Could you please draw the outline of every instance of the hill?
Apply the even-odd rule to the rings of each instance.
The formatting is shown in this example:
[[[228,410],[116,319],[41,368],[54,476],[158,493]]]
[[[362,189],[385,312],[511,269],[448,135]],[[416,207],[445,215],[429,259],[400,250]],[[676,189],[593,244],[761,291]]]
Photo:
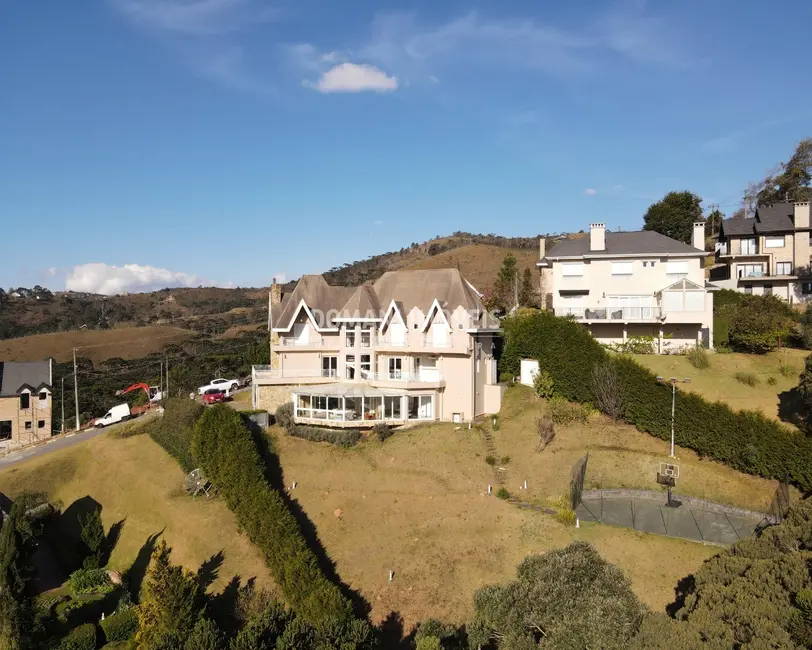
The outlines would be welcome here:
[[[115,357],[129,360],[143,357],[159,352],[167,345],[180,343],[196,336],[195,332],[174,327],[160,326],[149,326],[145,327],[127,327],[102,330],[79,330],[27,336],[0,341],[0,359],[7,361],[34,361],[52,357],[58,362],[72,361],[74,348],[78,348],[79,355],[96,363]]]
[[[491,288],[506,255],[512,253],[517,259],[520,272],[527,268],[533,270],[538,259],[537,249],[514,249],[482,244],[475,244],[457,248],[432,256],[417,260],[404,268],[409,269],[423,269],[458,268],[463,276],[468,280],[480,291]]]

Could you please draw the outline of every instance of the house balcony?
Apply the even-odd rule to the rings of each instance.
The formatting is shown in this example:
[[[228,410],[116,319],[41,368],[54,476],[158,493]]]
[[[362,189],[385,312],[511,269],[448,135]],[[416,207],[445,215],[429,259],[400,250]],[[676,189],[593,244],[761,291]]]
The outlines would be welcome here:
[[[444,377],[435,368],[425,368],[416,373],[411,373],[403,371],[387,372],[379,373],[362,371],[362,378],[371,385],[380,388],[441,388],[445,386],[446,382]]]
[[[358,379],[345,379],[341,381],[361,384],[367,384],[381,388],[397,388],[404,389],[427,388],[440,388],[445,386],[445,378],[434,368],[423,368],[420,372],[414,373],[396,371],[379,373],[364,370],[360,370]],[[252,369],[252,383],[259,385],[294,385],[337,383],[339,380],[338,371],[327,369],[300,369],[272,368],[266,365],[255,365]]]
[[[290,336],[283,336],[279,338],[279,342],[274,346],[288,350],[311,350],[334,349],[338,349],[340,344],[338,339],[334,337],[332,339],[316,335],[310,336],[306,339]]]
[[[580,322],[600,322],[604,321],[627,322],[660,322],[662,313],[660,306],[652,307],[627,307],[614,309],[608,308],[593,309],[587,308],[555,308],[555,316],[570,317]]]
[[[252,369],[252,383],[260,385],[314,384],[333,383],[338,382],[338,375],[336,370],[324,369],[302,369],[272,368],[267,365],[254,365]]]

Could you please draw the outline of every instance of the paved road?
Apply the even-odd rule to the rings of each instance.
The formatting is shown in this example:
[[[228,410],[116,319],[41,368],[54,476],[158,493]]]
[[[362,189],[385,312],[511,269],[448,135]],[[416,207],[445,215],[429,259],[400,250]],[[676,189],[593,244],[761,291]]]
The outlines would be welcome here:
[[[0,458],[0,470],[16,464],[23,461],[39,457],[61,449],[65,449],[86,441],[134,421],[131,420],[127,422],[111,425],[105,428],[83,430],[77,433],[67,433],[56,436],[46,443],[41,445],[13,452],[4,457]],[[141,422],[155,417],[157,412],[151,411],[140,417],[137,421]]]

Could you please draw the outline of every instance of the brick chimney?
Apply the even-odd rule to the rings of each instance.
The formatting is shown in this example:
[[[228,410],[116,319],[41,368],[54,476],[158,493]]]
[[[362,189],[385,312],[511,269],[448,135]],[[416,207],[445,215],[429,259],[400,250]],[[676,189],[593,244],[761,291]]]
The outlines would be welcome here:
[[[594,223],[590,225],[590,230],[589,234],[590,240],[590,252],[601,252],[606,250],[605,241],[605,223]]]
[[[270,300],[271,304],[280,304],[282,299],[282,289],[281,285],[277,283],[276,278],[274,278],[272,284],[270,292]]]
[[[705,251],[705,226],[704,222],[694,222],[692,232],[692,247]]]

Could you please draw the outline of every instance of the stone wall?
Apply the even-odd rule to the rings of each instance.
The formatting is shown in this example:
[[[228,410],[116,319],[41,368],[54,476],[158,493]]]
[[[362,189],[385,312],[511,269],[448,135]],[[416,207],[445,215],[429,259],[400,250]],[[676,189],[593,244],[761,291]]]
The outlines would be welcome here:
[[[289,386],[256,386],[257,396],[257,409],[265,410],[273,414],[279,406],[292,400],[292,388]]]

